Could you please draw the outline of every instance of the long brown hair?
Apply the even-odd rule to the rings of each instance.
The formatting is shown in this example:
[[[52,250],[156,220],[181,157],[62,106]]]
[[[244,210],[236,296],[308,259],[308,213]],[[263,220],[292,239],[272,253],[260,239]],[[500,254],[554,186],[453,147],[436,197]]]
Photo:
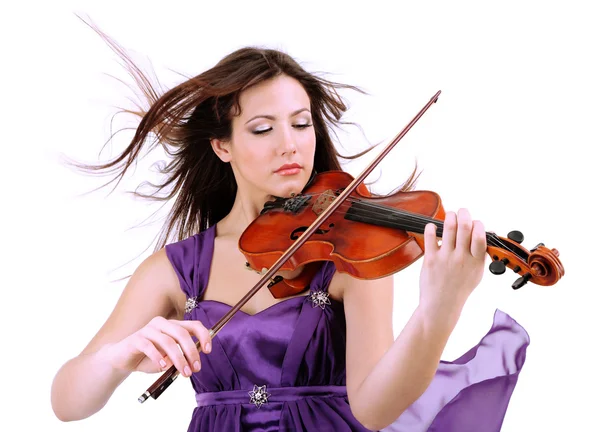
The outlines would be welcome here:
[[[139,185],[134,194],[140,197],[157,201],[175,200],[161,231],[155,251],[172,241],[178,241],[206,229],[227,215],[232,207],[237,189],[235,179],[230,165],[222,162],[213,151],[209,141],[214,138],[228,141],[232,132],[231,119],[240,112],[239,99],[240,93],[249,87],[283,74],[298,80],[308,94],[316,136],[314,168],[317,173],[332,170],[342,170],[338,158],[355,159],[371,149],[349,156],[342,156],[335,147],[330,134],[336,134],[334,129],[350,123],[341,120],[348,107],[337,91],[341,88],[366,93],[355,86],[333,82],[306,71],[289,55],[278,50],[253,47],[241,48],[227,55],[213,67],[161,94],[136,64],[132,61],[123,48],[94,25],[87,22],[123,61],[126,69],[145,97],[149,108],[138,107],[138,111],[125,109],[118,111],[138,116],[141,120],[130,143],[119,155],[105,163],[94,164],[72,163],[78,168],[88,172],[116,173],[115,177],[103,186],[115,182],[119,183],[146,145],[149,151],[161,145],[171,159],[159,172],[165,176],[164,181],[151,185],[152,193],[139,193],[140,186],[149,186],[148,181]],[[417,177],[416,169],[399,189],[411,190]]]

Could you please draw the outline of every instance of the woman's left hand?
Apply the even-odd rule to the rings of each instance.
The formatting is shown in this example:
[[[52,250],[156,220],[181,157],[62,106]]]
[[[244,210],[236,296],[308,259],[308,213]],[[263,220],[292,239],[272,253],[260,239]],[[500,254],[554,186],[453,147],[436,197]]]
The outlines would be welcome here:
[[[424,238],[425,251],[420,278],[420,306],[424,307],[433,313],[452,314],[461,310],[469,296],[481,281],[483,275],[487,249],[486,240],[486,234],[483,224],[479,221],[472,221],[469,212],[465,209],[460,209],[457,214],[453,212],[447,212],[444,223],[441,244],[439,246],[435,224],[428,224],[425,229]]]

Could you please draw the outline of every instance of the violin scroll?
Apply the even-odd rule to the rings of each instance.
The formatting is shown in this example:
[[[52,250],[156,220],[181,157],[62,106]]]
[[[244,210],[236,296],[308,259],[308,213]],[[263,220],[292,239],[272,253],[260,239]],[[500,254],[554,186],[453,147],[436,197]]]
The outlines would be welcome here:
[[[506,238],[500,237],[488,232],[488,253],[493,260],[489,267],[490,272],[496,275],[504,274],[507,266],[520,276],[512,285],[513,290],[519,289],[529,282],[543,286],[553,285],[564,276],[565,270],[559,258],[559,253],[557,249],[549,249],[541,242],[529,251],[520,245],[524,238],[520,231],[511,231]]]

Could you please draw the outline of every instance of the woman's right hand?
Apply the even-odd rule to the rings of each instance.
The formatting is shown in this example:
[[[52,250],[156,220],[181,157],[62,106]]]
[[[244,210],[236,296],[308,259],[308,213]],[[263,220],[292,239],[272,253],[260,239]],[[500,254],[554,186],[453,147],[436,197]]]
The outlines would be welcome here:
[[[208,329],[199,321],[179,320],[168,320],[158,315],[150,321],[147,325],[119,342],[106,345],[102,348],[103,354],[113,368],[130,372],[137,371],[152,373],[165,371],[174,364],[180,374],[186,377],[191,376],[192,372],[198,372],[201,367],[199,351],[192,336],[196,337],[201,343],[201,350],[207,354],[211,352],[211,340]]]

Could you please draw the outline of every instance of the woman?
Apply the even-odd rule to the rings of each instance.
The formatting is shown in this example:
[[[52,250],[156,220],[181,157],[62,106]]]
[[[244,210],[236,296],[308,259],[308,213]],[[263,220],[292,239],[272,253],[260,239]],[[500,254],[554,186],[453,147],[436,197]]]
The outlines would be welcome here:
[[[134,372],[160,373],[174,364],[184,377],[190,377],[198,401],[188,431],[236,430],[353,431],[375,430],[430,431],[436,430],[499,431],[529,340],[523,329],[506,315],[497,312],[493,328],[481,343],[455,362],[439,362],[442,352],[466,301],[481,280],[487,251],[483,223],[471,220],[468,211],[447,212],[441,246],[430,223],[424,235],[425,251],[422,262],[419,305],[401,333],[394,341],[392,323],[392,277],[368,281],[358,280],[337,271],[331,262],[325,262],[302,294],[286,299],[275,299],[266,288],[258,291],[211,342],[207,332],[261,277],[245,269],[245,260],[238,248],[238,238],[268,200],[301,192],[313,173],[341,169],[329,131],[339,124],[346,108],[336,89],[353,87],[332,83],[306,72],[290,56],[275,50],[244,48],[229,54],[214,67],[159,96],[115,43],[105,38],[129,65],[150,103],[128,148],[116,159],[96,169],[117,169],[122,176],[152,135],[173,157],[163,171],[168,176],[156,191],[172,188],[165,199],[176,198],[157,250],[136,269],[111,315],[80,355],[68,361],[56,374],[52,389],[52,405],[57,417],[64,421],[80,420],[100,411],[118,385]],[[414,175],[402,186],[406,190],[414,185]],[[284,278],[294,277],[297,272],[280,273]],[[203,342],[200,354],[193,338]]]

